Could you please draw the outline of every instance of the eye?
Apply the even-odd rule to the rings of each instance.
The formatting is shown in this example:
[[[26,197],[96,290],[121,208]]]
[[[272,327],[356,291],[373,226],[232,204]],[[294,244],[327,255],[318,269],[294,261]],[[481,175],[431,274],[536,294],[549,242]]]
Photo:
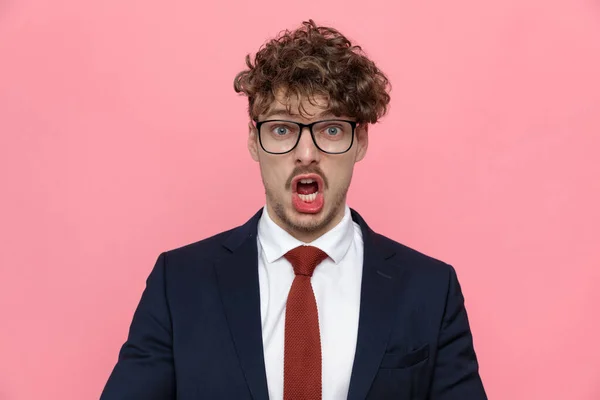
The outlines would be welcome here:
[[[340,129],[337,127],[331,126],[326,129],[326,133],[331,136],[334,136],[339,134],[340,133]]]
[[[273,133],[279,136],[283,136],[289,134],[290,132],[289,128],[285,126],[279,125],[280,126],[275,126],[272,130]]]

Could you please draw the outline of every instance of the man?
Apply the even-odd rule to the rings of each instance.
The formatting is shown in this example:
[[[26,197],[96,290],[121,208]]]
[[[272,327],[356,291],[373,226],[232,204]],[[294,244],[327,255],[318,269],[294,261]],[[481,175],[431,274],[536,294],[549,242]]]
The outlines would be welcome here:
[[[486,400],[459,283],[452,267],[373,232],[357,212],[345,205],[354,165],[365,156],[368,145],[368,126],[385,114],[389,99],[387,78],[361,51],[336,30],[318,26],[311,20],[295,31],[287,31],[265,45],[234,81],[235,90],[248,96],[250,117],[248,143],[249,153],[259,164],[266,195],[266,205],[244,225],[188,246],[161,254],[150,276],[131,325],[130,333],[103,393],[103,400],[132,399],[353,399]]]

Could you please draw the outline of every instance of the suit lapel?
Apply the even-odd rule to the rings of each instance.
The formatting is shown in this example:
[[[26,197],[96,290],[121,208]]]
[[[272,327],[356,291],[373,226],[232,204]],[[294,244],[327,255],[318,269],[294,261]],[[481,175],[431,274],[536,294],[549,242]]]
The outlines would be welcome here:
[[[240,363],[253,399],[268,399],[268,393],[263,351],[258,273],[258,261],[256,235],[258,221],[262,212],[260,210],[253,218],[244,225],[234,230],[224,243],[227,253],[216,262],[215,268],[220,292],[227,320]]]
[[[368,392],[378,370],[382,358],[385,351],[393,320],[393,315],[397,305],[396,297],[398,291],[394,291],[400,274],[390,260],[394,256],[394,252],[386,244],[385,239],[371,231],[359,214],[352,210],[353,219],[359,223],[363,234],[364,250],[363,270],[357,345],[349,389],[348,400],[361,400],[367,397]]]

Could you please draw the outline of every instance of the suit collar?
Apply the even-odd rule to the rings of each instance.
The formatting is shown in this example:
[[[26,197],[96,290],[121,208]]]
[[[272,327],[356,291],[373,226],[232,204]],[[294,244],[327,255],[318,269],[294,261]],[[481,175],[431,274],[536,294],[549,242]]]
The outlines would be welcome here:
[[[390,245],[387,240],[381,240],[381,237],[372,230],[358,212],[349,207],[351,217],[353,221],[359,224],[362,234],[365,246],[373,246],[373,250],[381,255],[384,259],[388,259],[394,256],[396,250]],[[223,241],[223,246],[231,252],[235,252],[237,248],[243,244],[244,240],[252,237],[256,237],[258,224],[263,212],[263,208],[261,208],[244,224],[232,230],[230,235]]]
[[[244,225],[239,227],[232,230],[230,235],[226,237],[225,241],[223,243],[224,247],[231,252],[235,252],[244,242],[246,240],[252,237],[256,237],[257,232],[257,228],[258,222],[262,214],[263,210],[261,207]]]
[[[253,398],[258,399],[268,399],[268,394],[263,352],[258,273],[257,228],[263,209],[260,209],[248,222],[232,231],[222,244],[229,251],[216,262],[216,273],[226,315],[242,369]],[[349,400],[365,399],[376,374],[387,344],[387,339],[391,330],[397,294],[393,289],[400,277],[402,271],[394,263],[395,250],[389,240],[373,232],[356,210],[350,209],[352,218],[361,228],[364,245],[363,274],[362,278],[360,311],[356,352],[351,378],[348,396]]]

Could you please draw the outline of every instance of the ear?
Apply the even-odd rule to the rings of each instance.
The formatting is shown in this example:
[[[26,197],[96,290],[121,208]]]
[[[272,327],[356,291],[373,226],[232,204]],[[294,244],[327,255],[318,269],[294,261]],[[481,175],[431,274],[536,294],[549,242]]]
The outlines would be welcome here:
[[[258,143],[258,134],[257,130],[251,120],[248,125],[249,129],[249,133],[247,143],[248,149],[253,160],[257,162],[259,161],[259,157],[258,152],[259,154]]]
[[[357,148],[357,150],[355,162],[359,162],[365,157],[368,147],[368,124],[364,123],[366,124],[361,124],[356,127],[355,137]]]

